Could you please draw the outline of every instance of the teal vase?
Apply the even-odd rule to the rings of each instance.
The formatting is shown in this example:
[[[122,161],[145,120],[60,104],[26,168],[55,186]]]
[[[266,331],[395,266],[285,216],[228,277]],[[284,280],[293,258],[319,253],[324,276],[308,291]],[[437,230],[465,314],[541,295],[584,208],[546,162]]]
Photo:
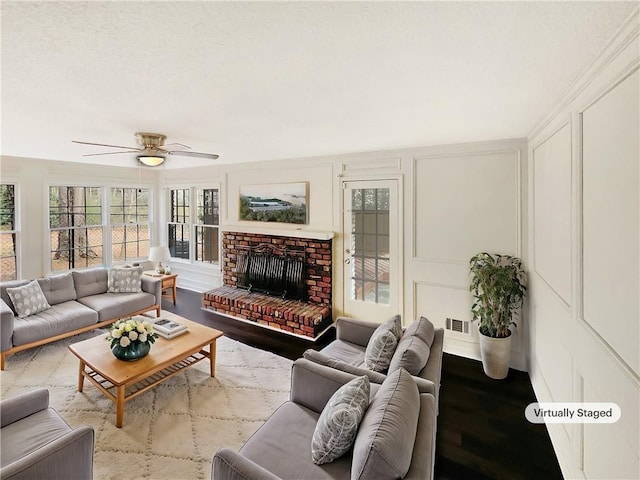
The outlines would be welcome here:
[[[112,347],[112,352],[116,358],[127,361],[134,361],[139,359],[145,356],[149,353],[151,346],[150,342],[134,342],[127,347],[123,347],[118,344]]]

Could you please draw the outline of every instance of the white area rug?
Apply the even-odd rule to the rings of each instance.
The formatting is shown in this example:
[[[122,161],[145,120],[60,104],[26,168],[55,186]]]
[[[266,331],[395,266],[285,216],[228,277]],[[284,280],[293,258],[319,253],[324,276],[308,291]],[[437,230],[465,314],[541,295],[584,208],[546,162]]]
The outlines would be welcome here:
[[[202,361],[125,404],[123,428],[115,428],[115,404],[103,396],[90,382],[85,381],[83,393],[77,393],[78,359],[68,351],[68,345],[102,333],[97,330],[7,357],[6,370],[0,374],[2,399],[42,386],[50,390],[50,403],[71,426],[87,424],[95,428],[94,479],[209,479],[211,475],[211,461],[216,450],[223,445],[238,450],[249,437],[289,395],[291,361],[273,354],[250,347],[225,337],[220,338],[217,343],[216,378],[208,376],[208,362]],[[112,354],[105,341],[105,355]]]

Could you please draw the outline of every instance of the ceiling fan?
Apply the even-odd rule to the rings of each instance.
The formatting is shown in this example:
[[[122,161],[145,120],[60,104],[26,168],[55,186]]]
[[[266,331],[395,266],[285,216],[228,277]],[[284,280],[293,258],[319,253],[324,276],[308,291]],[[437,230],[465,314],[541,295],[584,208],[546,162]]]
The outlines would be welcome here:
[[[126,149],[122,151],[101,153],[87,154],[82,156],[89,156],[108,155],[130,153],[138,153],[137,160],[141,163],[147,166],[158,166],[164,163],[166,155],[187,156],[211,159],[216,159],[220,156],[215,154],[195,152],[191,151],[189,146],[178,143],[165,144],[166,135],[162,134],[143,132],[136,132],[135,135],[139,147],[133,147],[95,143],[71,140],[74,143],[113,148]]]

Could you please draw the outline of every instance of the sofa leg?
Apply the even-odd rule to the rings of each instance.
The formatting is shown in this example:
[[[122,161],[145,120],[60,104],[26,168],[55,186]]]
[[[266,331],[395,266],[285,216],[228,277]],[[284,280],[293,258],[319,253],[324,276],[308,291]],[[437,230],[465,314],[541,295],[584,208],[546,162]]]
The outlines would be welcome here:
[[[161,315],[161,308],[159,305],[156,309],[156,316],[158,319]]]
[[[0,370],[4,371],[5,369],[5,363],[6,353],[4,352],[2,352],[0,358]]]

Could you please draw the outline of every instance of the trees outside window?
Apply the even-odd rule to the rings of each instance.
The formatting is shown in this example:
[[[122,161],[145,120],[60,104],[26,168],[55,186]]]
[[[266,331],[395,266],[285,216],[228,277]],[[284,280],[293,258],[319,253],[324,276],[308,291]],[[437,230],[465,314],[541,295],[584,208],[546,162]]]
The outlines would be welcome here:
[[[101,187],[55,186],[51,186],[49,190],[49,212],[51,239],[51,270],[56,271],[93,266],[103,264],[103,231]]]
[[[16,220],[15,185],[2,183],[0,186],[0,280],[3,281],[17,279],[17,274]]]
[[[147,258],[149,253],[150,240],[149,189],[113,187],[111,193],[109,210],[110,214],[112,261],[122,261]]]
[[[104,265],[112,261],[126,261],[146,259],[148,255],[150,242],[150,189],[131,187],[124,187],[50,186],[49,192],[50,253],[51,271],[64,271],[70,269]],[[107,212],[108,216],[102,213]]]

